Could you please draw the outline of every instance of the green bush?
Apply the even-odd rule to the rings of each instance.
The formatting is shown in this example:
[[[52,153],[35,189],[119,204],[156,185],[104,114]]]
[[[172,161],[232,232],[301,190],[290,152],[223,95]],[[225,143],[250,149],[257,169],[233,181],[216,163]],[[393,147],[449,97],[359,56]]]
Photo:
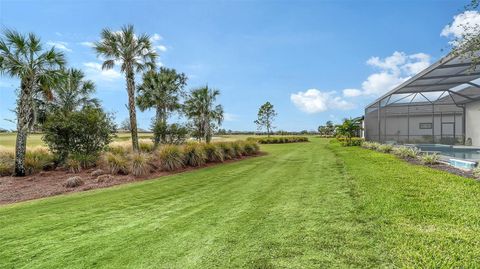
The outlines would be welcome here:
[[[168,124],[161,122],[152,122],[153,137],[153,141],[156,145],[161,144],[181,144],[185,142],[187,138],[188,132],[188,128],[184,125],[173,123],[175,124]]]
[[[400,146],[396,147],[394,147],[393,152],[393,153],[399,157],[404,159],[415,158],[418,156],[419,152],[418,148],[414,147]]]
[[[156,156],[159,162],[162,169],[168,171],[172,171],[180,169],[185,166],[184,165],[184,155],[179,146],[171,145],[164,145],[156,152]]]
[[[254,155],[258,153],[259,151],[259,146],[257,142],[253,141],[247,141],[243,142],[244,151],[246,155]]]
[[[149,162],[149,156],[144,153],[134,153],[130,155],[129,162],[129,169],[131,173],[135,176],[142,176],[146,175],[150,172],[151,168]]]
[[[111,174],[128,174],[128,161],[126,157],[121,155],[117,155],[110,152],[106,152],[104,156],[104,161],[108,169]]]
[[[423,164],[433,165],[438,163],[440,159],[440,157],[438,154],[434,153],[426,153],[419,156],[420,159]]]
[[[216,144],[212,143],[205,143],[207,144],[202,144],[204,150],[207,158],[207,162],[223,162],[224,160],[224,152],[220,146]]]
[[[48,115],[42,127],[44,134],[43,139],[50,149],[56,156],[60,162],[64,162],[70,154],[74,154],[91,155],[98,156],[101,151],[105,149],[112,139],[112,135],[116,129],[110,116],[105,113],[102,109],[90,106],[86,106],[80,110],[67,113],[58,112]]]
[[[154,143],[152,141],[144,139],[140,139],[142,140],[139,140],[139,150],[142,152],[149,153],[153,151],[154,149]]]
[[[364,148],[373,150],[377,150],[381,145],[380,143],[376,142],[374,142],[364,141],[361,146]]]
[[[233,157],[239,158],[245,155],[244,146],[243,148],[242,141],[233,141],[235,142],[231,142],[231,145],[234,153]]]
[[[201,145],[197,143],[189,143],[185,145],[184,144],[183,149],[185,164],[194,167],[204,165],[207,159],[206,153],[205,152]]]
[[[342,146],[361,146],[365,139],[357,137],[353,137],[349,139],[344,137],[337,137],[337,141],[339,141]]]
[[[42,147],[38,147],[33,149],[27,149],[25,156],[25,163],[26,174],[33,174],[43,170],[48,170],[53,169],[54,165],[54,156],[46,148]]]
[[[9,176],[13,174],[14,172],[14,166],[15,162],[14,157],[14,151],[6,148],[0,147],[0,176]]]
[[[271,144],[288,143],[305,142],[309,142],[308,137],[300,136],[274,136],[270,137],[251,137],[247,138],[247,141],[255,141],[261,144]]]
[[[385,144],[381,144],[376,147],[376,149],[377,151],[385,153],[391,153],[393,150],[393,146],[391,145]]]
[[[231,143],[227,142],[218,142],[220,143],[215,143],[223,152],[224,159],[232,159],[236,157],[236,155]]]
[[[65,162],[65,167],[72,173],[79,173],[82,169],[82,167],[80,161],[76,159],[70,158],[68,158]]]
[[[478,179],[480,179],[480,166],[476,165],[478,166],[474,168],[472,172],[474,177]]]

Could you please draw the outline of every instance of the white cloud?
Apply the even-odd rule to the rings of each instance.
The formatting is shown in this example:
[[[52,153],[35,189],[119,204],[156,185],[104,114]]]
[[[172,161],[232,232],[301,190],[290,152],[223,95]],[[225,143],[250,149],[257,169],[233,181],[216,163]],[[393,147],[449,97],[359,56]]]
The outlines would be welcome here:
[[[335,94],[337,93],[333,91],[325,92],[315,89],[308,89],[307,91],[291,94],[290,98],[294,105],[302,111],[310,114],[322,112],[326,111],[330,109],[341,109],[345,110],[355,108],[354,104],[348,102]]]
[[[88,47],[94,47],[94,42],[90,42],[86,41],[84,42],[80,42],[81,45]]]
[[[358,89],[344,89],[343,92],[343,96],[348,97],[356,97],[362,95],[362,91]]]
[[[160,51],[164,52],[167,51],[167,47],[163,45],[158,45],[154,47]]]
[[[156,33],[154,33],[150,38],[151,41],[154,42],[162,40],[163,38],[162,36]]]
[[[238,119],[238,115],[230,113],[224,113],[224,120],[227,121],[236,121]]]
[[[440,34],[442,36],[456,39],[460,39],[467,35],[472,34],[478,32],[480,25],[480,13],[477,11],[465,11],[465,12],[455,15],[452,23],[445,26],[442,30]]]
[[[384,58],[376,57],[372,57],[365,62],[369,65],[379,69],[379,71],[368,76],[366,80],[361,85],[361,89],[347,89],[343,90],[343,96],[348,97],[356,97],[362,95],[369,95],[378,96],[394,88],[414,75],[428,67],[431,63],[431,59],[430,55],[423,53],[418,53],[409,55],[403,52],[395,51],[392,55]]]
[[[83,64],[85,67],[85,71],[87,75],[87,76],[96,81],[104,80],[105,81],[112,81],[122,77],[121,73],[114,69],[102,70],[102,65],[98,63],[94,62],[87,62]]]
[[[67,42],[57,41],[48,41],[47,44],[48,45],[55,47],[55,48],[69,52],[73,51],[71,49],[67,47],[68,45],[68,43]]]

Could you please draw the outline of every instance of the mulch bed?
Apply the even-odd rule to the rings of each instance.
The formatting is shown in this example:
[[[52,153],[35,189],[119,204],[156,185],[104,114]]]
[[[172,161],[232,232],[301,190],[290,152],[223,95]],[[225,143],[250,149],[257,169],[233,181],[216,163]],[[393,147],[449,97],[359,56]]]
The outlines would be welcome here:
[[[474,177],[473,172],[471,171],[464,170],[448,165],[449,164],[440,163],[433,165],[429,165],[423,164],[420,160],[416,159],[406,159],[407,162],[418,165],[426,166],[434,169],[443,171],[460,176],[468,178],[476,179],[478,178]]]
[[[4,177],[0,177],[0,204],[9,204],[29,200],[69,193],[79,192],[93,189],[104,188],[116,185],[133,182],[159,178],[164,176],[181,173],[207,167],[233,162],[265,155],[265,153],[261,153],[254,156],[248,156],[232,160],[228,160],[222,163],[208,163],[201,167],[187,167],[183,169],[172,172],[156,171],[144,177],[136,177],[132,175],[120,175],[102,176],[104,180],[97,180],[98,176],[92,176],[91,173],[99,168],[88,169],[76,174],[61,170],[51,171],[43,171],[37,174],[24,177],[14,177],[10,176]],[[82,178],[83,184],[77,187],[71,188],[65,186],[66,179],[74,176],[78,176]]]

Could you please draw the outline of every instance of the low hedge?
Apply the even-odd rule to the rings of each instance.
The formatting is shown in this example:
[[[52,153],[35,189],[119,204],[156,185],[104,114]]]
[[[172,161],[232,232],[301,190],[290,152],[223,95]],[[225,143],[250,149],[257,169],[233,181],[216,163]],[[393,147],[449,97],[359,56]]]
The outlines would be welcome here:
[[[275,144],[290,143],[303,142],[307,142],[309,141],[308,137],[300,136],[277,136],[273,137],[251,137],[247,138],[247,141],[255,141],[259,143],[260,144]]]
[[[353,137],[349,139],[344,137],[337,137],[337,141],[339,141],[340,142],[342,146],[361,146],[365,139],[357,137]]]

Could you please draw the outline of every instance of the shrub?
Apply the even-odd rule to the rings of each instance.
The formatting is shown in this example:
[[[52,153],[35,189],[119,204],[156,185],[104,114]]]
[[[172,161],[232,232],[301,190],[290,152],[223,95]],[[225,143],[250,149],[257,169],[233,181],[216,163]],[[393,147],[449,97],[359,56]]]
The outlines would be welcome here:
[[[245,141],[243,144],[245,154],[248,155],[253,155],[258,153],[259,151],[259,146],[257,142],[253,141]]]
[[[78,173],[80,172],[82,167],[81,168],[81,163],[77,159],[73,159],[69,158],[65,163],[65,167],[72,173]]]
[[[150,171],[149,159],[147,155],[143,153],[134,153],[130,156],[129,160],[130,164],[129,163],[130,172],[135,176],[142,176],[148,174]]]
[[[241,157],[246,154],[245,153],[244,149],[242,145],[242,141],[233,141],[235,142],[231,142],[231,145],[234,153],[234,157]]]
[[[168,171],[172,171],[180,169],[184,166],[184,155],[179,146],[171,145],[164,145],[158,150],[156,154],[159,161],[162,169]]]
[[[60,162],[64,162],[69,155],[73,154],[94,155],[98,156],[99,152],[104,150],[111,140],[115,130],[115,126],[110,116],[105,113],[102,109],[96,107],[86,106],[80,110],[67,113],[55,112],[48,115],[42,126],[44,134],[43,139],[50,149],[57,157]]]
[[[113,176],[109,174],[105,174],[97,176],[96,180],[94,181],[97,183],[109,182],[110,181],[113,179]]]
[[[374,142],[364,141],[361,146],[364,148],[373,150],[377,150],[378,148],[381,144],[377,142]]]
[[[376,145],[376,150],[380,152],[387,153],[388,153],[392,152],[393,148],[393,146],[388,144],[381,144],[377,146]]]
[[[337,137],[337,139],[343,147],[344,146],[361,146],[364,140],[363,138],[355,137],[348,138],[342,137]]]
[[[97,177],[101,175],[105,174],[104,170],[100,169],[95,169],[97,170],[92,171],[90,175],[93,177]]]
[[[202,145],[206,155],[207,161],[208,162],[223,162],[224,160],[224,152],[220,146],[216,144],[211,143],[207,143]]]
[[[396,155],[401,158],[407,159],[410,158],[415,158],[418,156],[419,152],[418,148],[415,147],[399,146],[398,147],[394,147],[393,152]]]
[[[104,160],[107,166],[110,173],[113,174],[128,174],[128,162],[125,156],[119,155],[114,154],[110,152],[107,152],[104,156]]]
[[[428,154],[430,153],[426,153],[422,155],[421,154],[420,159],[423,164],[433,165],[438,163],[440,159],[440,156],[438,154],[434,153]]]
[[[78,187],[79,186],[83,184],[83,182],[82,178],[78,176],[74,176],[67,179],[65,183],[65,187],[72,188]]]
[[[203,148],[197,143],[187,143],[183,148],[185,163],[188,165],[196,167],[205,164],[207,157]]]
[[[146,139],[142,139],[140,140],[139,141],[139,149],[141,152],[145,152],[148,153],[153,151],[154,149],[154,143],[151,141]]]
[[[188,133],[188,128],[180,124],[167,124],[163,122],[158,122],[154,121],[152,124],[153,136],[153,142],[157,145],[161,143],[168,144],[180,144],[184,143],[187,137]]]
[[[286,143],[305,142],[309,142],[308,137],[300,136],[283,136],[277,137],[273,136],[271,137],[249,137],[248,136],[247,141],[255,141],[261,144],[269,144]]]
[[[127,141],[121,141],[123,142],[116,141],[109,144],[107,150],[112,153],[118,155],[125,155],[131,152],[132,152],[132,147],[131,142]]]
[[[25,155],[25,168],[27,174],[32,174],[42,170],[52,169],[54,165],[54,158],[52,154],[46,148],[42,147],[37,147],[27,151]]]
[[[13,174],[14,172],[14,166],[15,162],[14,157],[14,151],[3,147],[0,147],[0,176],[8,176]]]
[[[472,172],[474,177],[478,179],[480,179],[480,166],[478,166],[474,168]]]
[[[219,143],[214,143],[218,145],[218,146],[223,152],[224,159],[232,159],[236,157],[236,155],[231,143],[225,142],[221,142]]]

